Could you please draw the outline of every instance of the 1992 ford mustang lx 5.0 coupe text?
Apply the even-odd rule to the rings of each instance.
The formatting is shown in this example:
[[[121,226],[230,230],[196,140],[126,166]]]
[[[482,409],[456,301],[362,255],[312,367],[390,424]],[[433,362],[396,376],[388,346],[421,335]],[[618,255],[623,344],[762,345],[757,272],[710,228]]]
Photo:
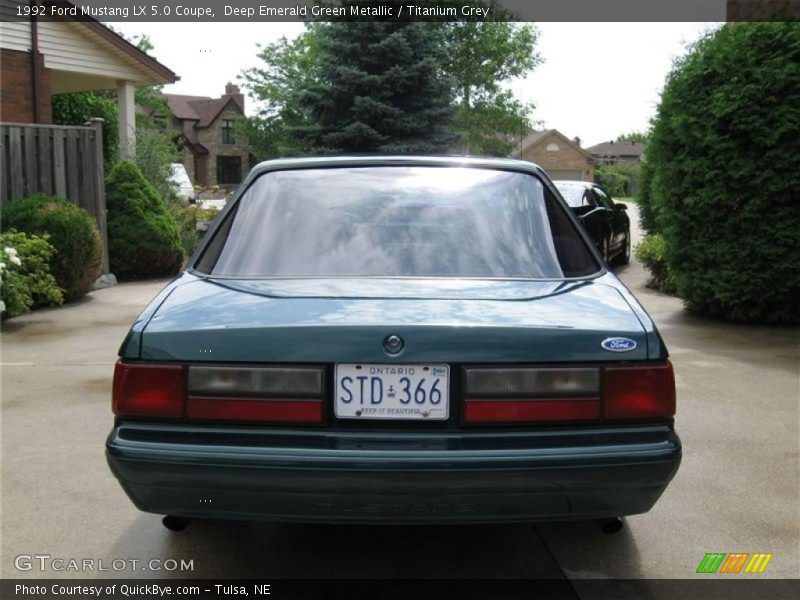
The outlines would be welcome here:
[[[472,522],[607,518],[648,511],[666,488],[681,462],[680,442],[673,428],[676,389],[667,351],[650,317],[616,276],[606,270],[595,249],[544,172],[534,164],[518,161],[423,157],[358,157],[280,160],[256,166],[219,217],[183,275],[172,281],[138,317],[121,348],[113,386],[114,427],[107,441],[108,464],[133,502],[142,510],[171,516],[172,522],[194,517],[320,522]]]

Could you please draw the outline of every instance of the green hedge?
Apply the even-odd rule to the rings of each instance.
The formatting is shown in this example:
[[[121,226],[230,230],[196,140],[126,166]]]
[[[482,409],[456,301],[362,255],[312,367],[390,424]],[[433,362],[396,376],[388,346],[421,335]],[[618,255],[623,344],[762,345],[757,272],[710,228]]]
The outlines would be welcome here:
[[[3,231],[14,229],[26,233],[41,236],[47,235],[50,243],[56,250],[50,259],[50,270],[64,293],[64,299],[68,301],[75,300],[90,291],[93,283],[100,273],[102,265],[102,243],[94,219],[85,211],[64,198],[44,196],[40,194],[29,198],[15,201],[3,205],[0,215]]]
[[[43,306],[60,305],[63,301],[63,293],[56,280],[50,272],[50,262],[56,251],[46,238],[15,231],[0,233],[0,309],[3,319],[23,314],[33,308]]]
[[[136,279],[174,275],[180,270],[184,255],[176,222],[151,184],[145,179],[137,166],[130,162],[120,162],[112,169],[106,180],[106,198],[108,213],[109,254],[111,271],[120,279]]]
[[[636,198],[639,211],[639,222],[640,226],[646,233],[658,233],[658,226],[652,199],[652,184],[654,176],[654,170],[651,162],[645,161],[641,164],[640,171],[640,187]]]
[[[646,156],[654,171],[651,190],[657,228],[664,235],[667,259],[679,293],[689,307],[706,314],[743,322],[800,322],[800,100],[800,23],[730,23],[704,37],[675,66],[666,82]]]

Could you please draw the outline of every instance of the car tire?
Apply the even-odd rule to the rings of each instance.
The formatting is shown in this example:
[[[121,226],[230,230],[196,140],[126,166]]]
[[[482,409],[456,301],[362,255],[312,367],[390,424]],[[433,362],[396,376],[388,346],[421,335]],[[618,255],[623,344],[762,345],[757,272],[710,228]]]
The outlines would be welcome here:
[[[618,265],[625,265],[629,264],[631,256],[631,240],[630,231],[628,231],[625,240],[624,244],[622,249],[613,262]]]

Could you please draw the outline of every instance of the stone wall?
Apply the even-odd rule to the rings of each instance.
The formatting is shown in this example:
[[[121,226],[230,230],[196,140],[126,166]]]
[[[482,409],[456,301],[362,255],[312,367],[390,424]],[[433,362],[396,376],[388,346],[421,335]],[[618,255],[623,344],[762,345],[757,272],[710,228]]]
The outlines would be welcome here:
[[[227,119],[236,120],[241,119],[241,114],[236,109],[229,106],[218,117],[210,127],[197,130],[197,141],[208,149],[209,153],[205,168],[205,179],[208,186],[218,185],[217,176],[217,156],[240,156],[242,165],[242,180],[247,173],[249,166],[249,146],[246,140],[234,130],[236,144],[222,144],[222,121]],[[198,181],[203,180],[198,173]]]

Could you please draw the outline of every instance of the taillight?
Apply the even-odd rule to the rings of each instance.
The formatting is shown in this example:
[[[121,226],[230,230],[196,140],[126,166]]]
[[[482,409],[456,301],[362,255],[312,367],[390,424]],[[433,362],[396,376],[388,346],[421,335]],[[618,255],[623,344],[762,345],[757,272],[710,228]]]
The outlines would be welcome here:
[[[538,399],[491,401],[470,400],[466,402],[465,417],[465,422],[521,422],[554,421],[595,420],[600,417],[600,402],[598,398],[592,399],[572,399],[556,400]]]
[[[569,395],[598,395],[600,385],[600,369],[595,367],[582,368],[470,368],[466,369],[466,388],[468,396],[514,396],[541,397]]]
[[[118,361],[115,368],[112,405],[114,413],[119,416],[178,418],[183,417],[185,396],[185,367],[181,365],[125,363]]]
[[[674,373],[671,363],[667,363],[655,366],[606,367],[605,371],[604,390],[604,414],[607,419],[670,418],[675,415],[676,403]]]
[[[254,421],[320,423],[323,419],[323,369],[312,367],[272,367],[177,365],[150,363],[126,363],[119,361],[116,366],[114,382],[113,403],[114,412],[119,416],[164,418],[184,418],[202,420]]]
[[[189,365],[188,384],[189,395],[222,395],[264,397],[285,397],[289,396],[312,397],[321,397],[323,393],[323,369],[314,367],[252,366],[219,366]]]
[[[554,421],[594,420],[601,417],[600,398],[600,369],[595,367],[585,368],[515,368],[467,368],[465,374],[465,407],[464,418],[466,422],[531,422]]]
[[[660,365],[642,365],[617,367],[533,368],[466,368],[465,373],[464,421],[470,423],[581,421],[592,420],[671,418],[675,412],[675,387],[672,366],[667,362]]]
[[[314,401],[296,401],[262,400],[223,398],[201,398],[189,397],[187,407],[187,415],[192,419],[215,420],[291,422],[322,422],[322,402],[318,400]]]

